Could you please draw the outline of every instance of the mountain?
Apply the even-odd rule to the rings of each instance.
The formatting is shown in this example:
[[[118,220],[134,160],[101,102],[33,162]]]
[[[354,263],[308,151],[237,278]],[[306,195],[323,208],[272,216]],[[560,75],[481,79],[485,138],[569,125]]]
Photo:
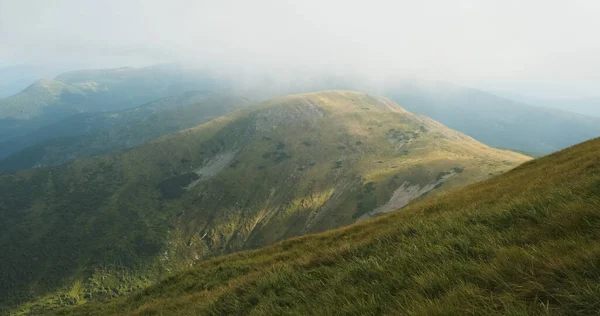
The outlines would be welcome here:
[[[96,70],[84,70],[65,73],[58,76],[54,80],[46,79],[38,80],[18,94],[0,100],[0,141],[6,141],[16,137],[21,136],[41,127],[55,122],[74,114],[84,112],[117,111],[135,107],[148,102],[164,97],[178,95],[191,90],[213,91],[222,87],[220,81],[210,74],[198,70],[169,65],[163,65],[144,68],[127,68]]]
[[[397,213],[329,232],[292,239],[257,251],[242,252],[205,261],[130,296],[108,303],[84,305],[74,309],[60,311],[59,315],[390,315],[593,315],[598,313],[600,241],[600,139],[595,139],[548,156],[528,162],[500,176],[414,204]]]
[[[581,97],[577,98],[573,97],[569,98],[544,98],[524,96],[512,93],[501,93],[500,94],[504,94],[508,97],[515,100],[526,103],[554,108],[577,113],[589,116],[600,117],[600,97]]]
[[[531,158],[512,152],[491,148],[425,117],[412,114],[388,99],[350,91],[329,91],[277,98],[247,107],[193,128],[165,136],[123,152],[79,160],[60,166],[24,170],[13,174],[0,175],[0,253],[4,254],[0,273],[0,304],[6,310],[43,313],[58,306],[75,305],[121,295],[149,285],[163,276],[213,256],[268,245],[283,239],[339,227],[395,210],[417,200],[507,171]]]
[[[551,99],[544,99],[540,100],[537,104],[547,106],[579,113],[590,116],[596,117],[600,117],[600,97],[589,97],[585,98],[573,98]]]
[[[288,78],[271,74],[213,74],[207,71],[174,65],[162,65],[150,67],[75,71],[62,74],[51,80],[41,80],[14,96],[0,100],[0,142],[20,143],[18,137],[31,138],[30,133],[80,112],[118,111],[135,107],[147,102],[169,96],[175,96],[190,90],[213,91],[232,91],[236,94],[250,97],[254,100],[264,100],[278,96],[324,90],[343,89],[358,90],[385,96],[400,104],[413,113],[425,115],[491,146],[521,151],[547,154],[600,135],[600,118],[587,116],[545,107],[518,102],[479,90],[450,83],[412,78],[387,78],[381,82],[364,80],[364,76],[348,76],[296,74]],[[13,152],[4,152],[4,157]]]
[[[404,82],[385,90],[384,95],[403,105],[407,110],[430,117],[451,128],[461,131],[490,146],[508,148],[528,152],[550,153],[587,140],[596,137],[600,136],[600,118],[592,117],[541,106],[535,106],[517,102],[479,90],[441,82],[420,83],[416,82]]]
[[[265,97],[286,94],[291,94],[322,90],[341,89],[357,90],[387,97],[398,103],[411,112],[427,116],[451,128],[464,133],[490,146],[517,150],[527,152],[547,154],[593,138],[600,136],[600,118],[587,116],[536,104],[515,101],[485,91],[447,82],[404,77],[393,77],[370,81],[358,75],[342,77],[338,76],[296,76],[290,79],[265,76],[252,77],[253,83],[245,85],[246,89],[263,92]]]
[[[197,88],[206,82],[211,89],[215,84],[212,77],[195,70],[188,70],[175,66],[161,66],[142,68],[126,68],[91,70],[83,70],[64,73],[52,80],[48,79],[40,79],[19,93],[0,101],[0,118],[25,119],[35,118],[44,114],[65,112],[70,113],[121,110],[163,97],[178,94]]]
[[[208,93],[191,91],[178,96],[168,97],[157,100],[132,109],[115,112],[101,112],[76,114],[60,121],[41,128],[31,133],[0,144],[0,152],[9,156],[0,162],[0,172],[12,171],[36,166],[55,165],[79,158],[117,151],[137,145],[154,138],[194,126],[250,104],[247,99],[228,93]]]
[[[42,78],[50,76],[52,77],[61,72],[56,68],[33,65],[24,64],[22,65],[18,65],[0,68],[0,98],[3,98],[15,94],[24,89],[36,80]]]

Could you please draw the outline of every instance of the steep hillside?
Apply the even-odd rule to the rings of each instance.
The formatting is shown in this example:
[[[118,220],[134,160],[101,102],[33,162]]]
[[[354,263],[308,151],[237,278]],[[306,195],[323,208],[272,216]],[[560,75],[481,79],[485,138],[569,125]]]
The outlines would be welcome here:
[[[205,261],[184,272],[178,273],[134,295],[110,303],[84,305],[79,308],[61,311],[60,315],[390,315],[598,315],[600,288],[600,139],[596,139],[527,163],[498,177],[415,204],[400,212],[326,233],[293,239],[256,251],[238,253]]]
[[[12,171],[37,166],[57,165],[79,158],[113,152],[134,146],[166,134],[189,128],[237,109],[246,106],[250,103],[247,99],[227,93],[187,92],[181,95],[160,99],[132,109],[116,112],[84,113],[72,116],[21,137],[0,144],[0,157],[9,156],[0,162],[0,172]]]
[[[76,161],[64,166],[31,170],[0,176],[0,252],[4,254],[0,274],[0,302],[13,307],[27,301],[21,308],[39,312],[54,307],[113,297],[148,285],[163,275],[215,255],[264,246],[286,238],[333,228],[400,208],[413,200],[506,171],[529,159],[519,154],[491,148],[425,117],[414,115],[387,99],[349,91],[331,91],[278,98],[237,111],[194,128],[170,135],[125,152]]]

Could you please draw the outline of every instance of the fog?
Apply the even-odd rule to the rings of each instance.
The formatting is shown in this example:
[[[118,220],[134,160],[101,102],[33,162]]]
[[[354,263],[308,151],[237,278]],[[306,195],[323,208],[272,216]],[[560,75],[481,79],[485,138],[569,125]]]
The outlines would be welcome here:
[[[159,63],[177,63],[200,66],[245,77],[258,72],[267,72],[289,77],[296,74],[319,73],[349,74],[370,80],[381,81],[393,76],[414,76],[449,81],[487,89],[543,97],[580,97],[600,95],[600,49],[597,33],[600,28],[600,2],[592,0],[466,1],[429,0],[421,1],[264,1],[120,0],[92,1],[70,0],[0,0],[0,67],[24,64],[32,64],[64,68],[88,68],[149,65]]]

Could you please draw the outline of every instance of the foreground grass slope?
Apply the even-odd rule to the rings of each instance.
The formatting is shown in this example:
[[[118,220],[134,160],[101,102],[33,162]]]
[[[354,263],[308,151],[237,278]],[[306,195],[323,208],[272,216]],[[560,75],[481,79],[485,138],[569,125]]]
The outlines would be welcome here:
[[[443,315],[597,315],[600,308],[600,167],[600,139],[595,139],[525,164],[503,175],[417,203],[400,212],[325,233],[292,239],[260,250],[238,253],[208,260],[133,295],[107,304],[92,304],[61,311],[61,315],[376,315],[384,314]]]
[[[530,158],[519,154],[491,148],[425,117],[413,115],[388,99],[349,91],[330,91],[278,98],[245,108],[191,129],[172,134],[124,152],[80,160],[57,167],[25,170],[0,176],[0,253],[4,254],[0,271],[0,308],[41,313],[53,308],[112,298],[146,286],[168,274],[210,257],[245,249],[259,248],[288,238],[335,228],[402,207],[409,202],[510,170]]]

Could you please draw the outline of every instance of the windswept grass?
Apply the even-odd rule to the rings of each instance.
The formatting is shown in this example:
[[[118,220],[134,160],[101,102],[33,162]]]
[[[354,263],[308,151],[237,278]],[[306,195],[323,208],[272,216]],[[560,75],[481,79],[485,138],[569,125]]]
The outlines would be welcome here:
[[[105,304],[84,305],[75,309],[60,311],[61,315],[380,315],[388,314],[417,315],[597,315],[600,308],[600,146],[600,139],[596,139],[527,163],[501,176],[415,204],[403,211],[329,232],[292,239],[260,250],[238,253],[205,261],[186,271],[174,275],[134,295]]]

